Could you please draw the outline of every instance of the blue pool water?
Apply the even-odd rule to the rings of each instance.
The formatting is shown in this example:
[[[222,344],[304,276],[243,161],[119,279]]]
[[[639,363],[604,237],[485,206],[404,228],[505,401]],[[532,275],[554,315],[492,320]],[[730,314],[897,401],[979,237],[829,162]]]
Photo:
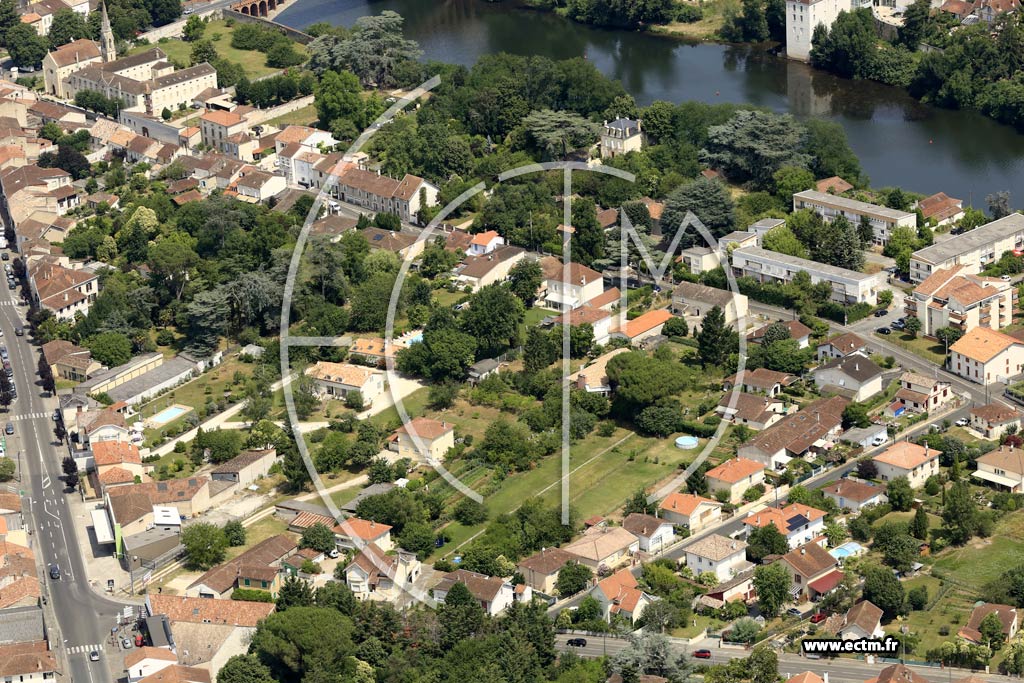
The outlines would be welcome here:
[[[423,336],[422,332],[409,338],[409,344],[419,343],[423,341]]]
[[[680,436],[675,441],[676,447],[683,449],[690,449],[695,448],[698,444],[698,439],[693,436]]]
[[[849,542],[829,551],[831,555],[837,559],[841,560],[853,555],[857,554],[863,550],[863,548],[859,543],[853,542]]]
[[[186,413],[190,409],[180,406],[169,406],[158,413],[149,419],[154,423],[163,424],[174,420]]]

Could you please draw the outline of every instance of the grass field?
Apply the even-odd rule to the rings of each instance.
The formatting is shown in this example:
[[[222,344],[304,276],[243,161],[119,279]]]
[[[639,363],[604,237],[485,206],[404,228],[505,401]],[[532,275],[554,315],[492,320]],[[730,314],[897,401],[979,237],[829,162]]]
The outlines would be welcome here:
[[[958,587],[953,587],[929,610],[911,611],[902,622],[893,621],[883,629],[889,634],[898,632],[901,626],[906,626],[910,632],[919,638],[919,643],[908,656],[915,659],[923,659],[926,653],[954,637],[958,629],[966,623],[976,597],[970,593]],[[905,589],[909,590],[920,585],[927,585],[930,600],[934,599],[940,589],[940,581],[932,577],[920,577],[903,582]],[[945,626],[949,635],[941,635],[939,631]]]
[[[219,56],[230,61],[240,64],[251,79],[276,73],[280,70],[266,66],[266,55],[258,51],[240,50],[232,47],[230,43],[235,27],[229,27],[224,20],[217,20],[208,23],[203,36],[204,40],[211,40]],[[129,55],[157,47],[164,51],[172,62],[186,65],[190,63],[192,45],[180,39],[172,39],[148,45],[138,46],[129,51]],[[306,49],[303,45],[295,44],[295,48],[305,55]]]
[[[691,40],[708,40],[714,38],[724,25],[724,13],[726,5],[733,5],[738,11],[739,3],[734,0],[711,0],[707,2],[688,2],[682,3],[703,7],[703,17],[700,21],[692,23],[675,22],[662,26],[653,26],[651,31],[679,38]]]
[[[281,128],[290,125],[294,125],[315,126],[318,121],[318,115],[314,105],[309,105],[286,114],[269,120],[264,123]]]
[[[940,342],[920,336],[915,338],[908,334],[896,332],[887,336],[871,333],[880,339],[891,342],[940,366],[945,364],[945,346]]]
[[[988,583],[1000,577],[1002,573],[1021,564],[1021,559],[1024,555],[1024,511],[1019,511],[1002,518],[998,523],[992,536],[987,539],[974,539],[963,547],[946,549],[936,556],[935,567],[949,573],[953,578],[978,590],[982,588]]]

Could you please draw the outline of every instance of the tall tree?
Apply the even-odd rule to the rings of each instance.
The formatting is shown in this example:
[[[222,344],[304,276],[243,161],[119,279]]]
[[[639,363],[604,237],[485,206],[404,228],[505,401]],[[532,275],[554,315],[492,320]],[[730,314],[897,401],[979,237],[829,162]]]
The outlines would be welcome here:
[[[806,168],[812,159],[803,151],[806,139],[806,129],[791,116],[755,110],[739,110],[726,123],[709,127],[705,147],[701,151],[701,161],[713,168],[721,169],[729,179],[738,182],[749,182],[755,189],[770,190],[775,187],[774,174],[785,166]]]
[[[755,570],[753,582],[757,592],[760,611],[766,616],[771,617],[776,616],[789,597],[790,576],[782,564],[777,562],[772,564],[759,566]]]
[[[903,612],[905,601],[904,587],[890,569],[878,566],[867,567],[864,573],[863,599],[870,601],[882,610],[886,619],[891,619]]]
[[[957,481],[946,492],[942,515],[944,529],[951,543],[955,545],[961,545],[967,542],[978,530],[980,513],[976,502],[973,497],[969,484],[964,481]]]
[[[395,72],[402,64],[419,58],[423,54],[417,43],[403,37],[403,18],[395,12],[386,9],[380,15],[360,17],[347,38],[340,38],[335,35],[325,35],[318,38],[310,45],[311,67],[319,73],[325,70],[343,71],[346,67],[358,76],[364,86],[390,87],[396,84]]]
[[[445,596],[443,604],[438,608],[438,619],[441,629],[439,641],[442,650],[450,650],[458,643],[479,633],[485,622],[485,615],[478,601],[473,597],[464,583],[455,582]]]
[[[696,219],[716,238],[722,237],[733,230],[736,222],[735,205],[725,185],[719,181],[702,177],[696,180],[678,187],[669,194],[665,201],[665,206],[660,222],[663,234],[675,235],[681,228],[688,212],[692,212]],[[705,239],[692,227],[683,232],[679,245],[684,248],[695,245],[705,246]]]
[[[730,354],[735,352],[738,339],[736,331],[730,326],[726,325],[724,313],[720,307],[714,306],[706,314],[701,323],[701,329],[696,335],[698,346],[698,354],[703,366],[716,365],[722,365],[727,359]]]
[[[593,200],[585,198],[580,198],[572,201],[571,217],[573,231],[571,238],[572,257],[574,261],[590,266],[596,260],[604,258],[605,235],[597,218],[596,206]]]

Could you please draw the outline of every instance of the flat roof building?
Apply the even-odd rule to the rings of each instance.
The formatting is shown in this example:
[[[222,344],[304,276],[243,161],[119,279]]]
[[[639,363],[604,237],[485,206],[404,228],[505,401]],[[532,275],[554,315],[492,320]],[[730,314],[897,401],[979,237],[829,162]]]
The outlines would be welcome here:
[[[893,231],[898,227],[905,227],[916,229],[916,213],[907,212],[814,190],[808,190],[793,195],[793,211],[806,208],[811,209],[826,221],[830,222],[842,215],[856,227],[865,217],[869,222],[873,232],[873,240],[876,245],[886,245]]]
[[[1004,252],[1024,249],[1024,215],[1014,213],[1002,218],[991,222],[967,232],[919,250],[912,254],[910,265],[910,279],[914,284],[922,282],[936,270],[960,265],[964,266],[963,274],[977,274],[989,263],[999,258]]]
[[[732,267],[736,276],[750,276],[762,283],[775,282],[789,283],[797,272],[806,271],[810,276],[813,285],[826,280],[831,284],[833,291],[833,300],[842,304],[865,302],[875,306],[877,299],[877,293],[881,285],[878,274],[866,274],[783,254],[758,247],[746,247],[732,251]]]

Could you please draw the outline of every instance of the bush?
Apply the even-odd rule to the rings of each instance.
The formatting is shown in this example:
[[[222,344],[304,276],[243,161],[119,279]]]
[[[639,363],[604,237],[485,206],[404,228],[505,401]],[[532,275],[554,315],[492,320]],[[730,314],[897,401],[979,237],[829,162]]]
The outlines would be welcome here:
[[[174,334],[171,330],[165,329],[159,332],[156,337],[156,343],[161,346],[169,346],[173,344],[175,340]]]
[[[259,602],[265,602],[267,603],[274,602],[272,595],[267,591],[248,588],[236,588],[231,595],[232,600]]]
[[[482,523],[487,520],[487,508],[482,504],[469,498],[465,498],[456,506],[453,512],[454,519],[465,526],[470,526]]]
[[[682,23],[694,23],[703,19],[703,12],[699,6],[690,4],[683,4],[677,9],[676,20]]]

